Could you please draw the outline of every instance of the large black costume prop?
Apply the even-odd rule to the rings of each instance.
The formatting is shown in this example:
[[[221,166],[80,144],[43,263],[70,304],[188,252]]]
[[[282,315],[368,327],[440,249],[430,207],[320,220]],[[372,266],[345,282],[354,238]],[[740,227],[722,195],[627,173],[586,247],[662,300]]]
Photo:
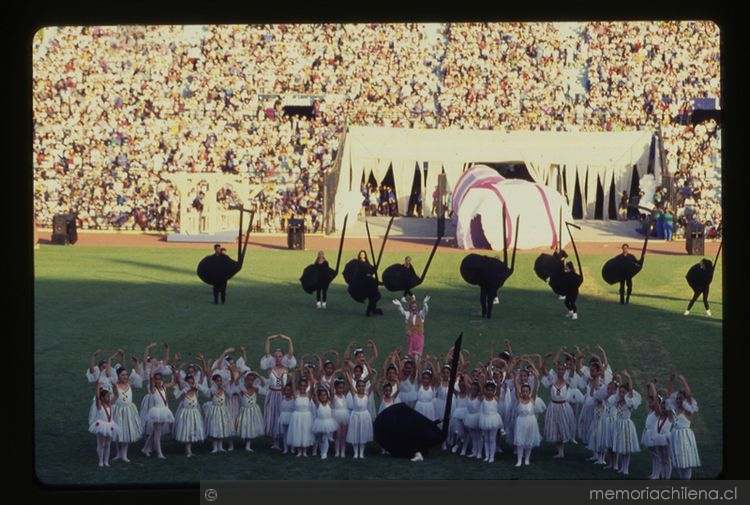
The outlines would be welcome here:
[[[452,401],[462,341],[462,332],[455,342],[447,397],[442,422],[442,429],[438,427],[440,420],[432,421],[406,404],[400,403],[387,408],[376,417],[373,427],[375,440],[387,451],[393,456],[403,458],[413,458],[415,454],[426,455],[430,449],[443,443],[447,438]]]
[[[322,294],[322,302],[326,301],[327,290],[330,284],[338,274],[339,270],[346,228],[348,219],[348,215],[346,215],[344,220],[335,270],[330,268],[327,261],[320,263],[316,262],[308,266],[304,269],[300,280],[302,287],[306,293],[311,294],[316,291],[319,302]]]
[[[638,260],[631,254],[619,254],[609,260],[603,265],[602,272],[602,277],[608,284],[612,285],[616,283],[620,283],[620,304],[628,304],[632,290],[632,280],[642,269],[644,263],[649,237],[653,228],[653,222],[649,219],[642,250],[641,256]],[[627,293],[625,293],[625,286],[627,286]]]
[[[534,264],[534,270],[537,276],[544,281],[548,282],[554,293],[560,296],[565,296],[563,281],[564,266],[563,262],[567,255],[561,248],[562,242],[562,207],[560,210],[558,239],[555,251],[551,254],[543,253],[538,256]]]
[[[237,261],[233,260],[228,256],[224,254],[215,254],[204,257],[199,263],[197,267],[197,275],[204,282],[213,286],[214,303],[217,304],[220,296],[222,305],[226,299],[226,289],[228,281],[242,269],[250,233],[254,216],[254,212],[240,208],[240,217]],[[250,221],[245,238],[244,244],[242,240],[243,218],[245,212],[250,213]]]
[[[580,257],[572,234],[570,230],[571,225],[579,230],[581,228],[577,226],[566,222],[566,226],[576,257],[579,274],[572,269],[565,269],[563,273],[559,275],[559,286],[565,298],[565,305],[569,312],[569,316],[577,319],[577,310],[576,301],[579,294],[579,289],[584,280]]]
[[[350,261],[345,265],[343,273],[345,281],[348,285],[347,291],[356,302],[363,303],[366,299],[368,302],[366,314],[369,317],[371,314],[382,315],[382,310],[377,308],[376,304],[381,297],[378,288],[380,284],[377,273],[380,259],[394,218],[391,216],[377,261],[374,266],[367,261],[362,261],[357,258]],[[375,256],[369,229],[369,225],[366,220],[366,227],[371,255],[373,262]]]
[[[480,301],[482,309],[482,317],[490,318],[494,300],[499,290],[514,271],[520,216],[516,220],[515,237],[511,262],[509,267],[508,262],[507,240],[505,210],[503,207],[503,260],[493,257],[473,253],[466,256],[460,266],[460,274],[467,283],[480,286]]]
[[[708,315],[711,315],[708,300],[710,286],[723,244],[723,239],[722,239],[715,258],[713,262],[705,258],[690,268],[685,277],[689,286],[693,291],[693,296],[690,301],[684,315],[688,315],[698,297],[702,295],[704,307]]]
[[[402,291],[406,292],[422,284],[425,278],[432,260],[443,236],[438,234],[428,259],[421,276],[418,277],[413,267],[408,268],[403,264],[393,264],[384,270],[382,276],[383,285],[390,291],[394,292],[398,291]]]

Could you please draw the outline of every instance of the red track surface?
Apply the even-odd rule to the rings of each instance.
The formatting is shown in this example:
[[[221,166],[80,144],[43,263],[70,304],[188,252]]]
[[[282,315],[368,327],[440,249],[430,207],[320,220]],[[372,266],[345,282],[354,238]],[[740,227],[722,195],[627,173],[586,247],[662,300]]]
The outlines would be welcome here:
[[[76,247],[155,247],[212,249],[212,243],[189,243],[167,242],[166,235],[151,233],[83,232],[79,231]],[[434,241],[426,239],[401,239],[391,236],[387,247],[389,251],[415,252],[430,252]],[[287,249],[287,236],[250,235],[248,249]],[[680,255],[687,255],[684,240],[668,242],[657,240],[651,240],[648,248],[649,254]],[[576,242],[581,254],[615,254],[623,242],[612,242]],[[338,250],[339,238],[314,235],[306,235],[305,240],[306,251],[328,250]],[[369,250],[368,241],[363,238],[346,238],[343,249],[347,251]],[[441,246],[439,253],[466,253],[466,250],[456,248],[454,239],[447,239]],[[706,241],[705,246],[705,255],[715,255],[719,245],[719,241],[713,242]],[[39,231],[39,244],[50,244],[51,231]],[[642,246],[642,241],[630,241],[630,247],[637,256]],[[538,254],[549,249],[539,248],[533,250],[519,251],[518,254]],[[379,247],[380,239],[376,237],[375,242]]]

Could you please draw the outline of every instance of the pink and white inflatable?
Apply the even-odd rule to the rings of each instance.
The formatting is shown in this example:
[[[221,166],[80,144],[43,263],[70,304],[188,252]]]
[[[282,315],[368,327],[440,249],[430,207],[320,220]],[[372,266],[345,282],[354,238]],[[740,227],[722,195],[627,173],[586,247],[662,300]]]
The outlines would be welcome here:
[[[516,232],[518,235],[517,249],[530,249],[540,247],[555,248],[559,239],[562,247],[569,242],[566,232],[559,238],[559,220],[561,208],[563,222],[573,220],[570,210],[564,197],[552,188],[520,179],[506,179],[491,168],[483,165],[476,165],[463,173],[457,182],[452,195],[452,208],[458,246],[464,249],[474,249],[489,248],[499,251],[503,249],[502,238],[502,210],[505,205],[506,219],[506,233],[507,247],[512,247]],[[520,234],[515,228],[516,216],[520,216]]]

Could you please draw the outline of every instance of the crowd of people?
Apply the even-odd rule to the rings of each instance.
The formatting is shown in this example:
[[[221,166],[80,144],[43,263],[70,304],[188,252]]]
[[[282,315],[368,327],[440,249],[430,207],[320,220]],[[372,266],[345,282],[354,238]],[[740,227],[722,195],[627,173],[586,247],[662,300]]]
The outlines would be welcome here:
[[[710,22],[594,22],[569,25],[558,23],[522,23],[309,25],[60,27],[35,41],[33,88],[34,126],[34,193],[37,224],[49,227],[56,213],[77,213],[81,228],[173,231],[179,227],[178,194],[168,175],[177,171],[235,174],[266,187],[256,202],[241,202],[260,210],[257,231],[282,231],[290,218],[304,219],[310,232],[321,230],[324,176],[333,169],[341,136],[347,124],[421,128],[469,128],[511,130],[606,131],[661,128],[668,168],[678,184],[687,182],[692,191],[674,210],[679,224],[684,214],[716,227],[720,221],[720,127],[716,122],[685,126],[685,115],[694,98],[720,97],[718,27]],[[285,108],[285,97],[299,93],[313,100],[308,114],[291,116]]]
[[[470,351],[430,353],[421,358],[398,347],[379,361],[378,346],[370,339],[363,348],[351,341],[340,357],[335,349],[296,358],[292,338],[278,333],[267,338],[259,364],[268,377],[251,368],[246,348],[227,348],[213,359],[196,352],[197,363],[187,363],[164,342],[162,359],[154,355],[155,341],[146,347],[141,360],[132,354],[133,367],[127,366],[125,351],[119,348],[108,358],[100,359],[101,349],[92,354],[86,376],[96,387],[89,414],[89,431],[97,436],[98,466],[109,466],[111,444],[115,443],[115,459],[128,463],[128,446],[146,437],[141,453],[163,458],[162,439],[169,435],[184,445],[187,458],[193,456],[193,446],[210,440],[213,454],[233,450],[235,441],[242,441],[247,452],[254,452],[252,442],[261,437],[271,438],[272,448],[297,457],[318,456],[326,460],[333,441],[335,457],[345,457],[351,444],[355,459],[364,458],[368,448],[373,452],[373,422],[381,412],[402,402],[433,421],[443,421],[453,363],[458,362],[448,432],[441,449],[491,463],[504,447],[515,452],[516,466],[530,465],[531,451],[546,442],[557,447],[555,458],[565,458],[565,444],[583,443],[591,452],[589,461],[628,476],[631,457],[647,447],[652,463],[651,479],[670,479],[675,467],[685,480],[700,463],[695,437],[690,425],[698,407],[685,377],[673,373],[662,387],[653,383],[645,384],[648,414],[640,436],[631,416],[643,400],[627,370],[615,373],[603,348],[560,347],[555,353],[516,355],[507,339],[503,351],[496,355],[495,342],[490,342],[488,355],[472,359]],[[133,391],[144,386],[148,388],[138,408]],[[424,456],[417,451],[411,461],[421,461]],[[274,340],[285,345],[271,350]]]

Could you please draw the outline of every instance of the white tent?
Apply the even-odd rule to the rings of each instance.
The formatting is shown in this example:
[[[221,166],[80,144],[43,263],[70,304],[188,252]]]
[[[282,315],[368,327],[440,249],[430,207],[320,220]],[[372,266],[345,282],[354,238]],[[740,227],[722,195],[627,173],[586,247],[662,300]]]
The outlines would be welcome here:
[[[535,182],[556,187],[558,168],[564,176],[568,202],[572,207],[576,176],[579,180],[585,218],[593,218],[598,182],[603,187],[605,202],[609,202],[612,181],[617,192],[629,191],[633,166],[637,167],[640,176],[647,174],[652,131],[610,132],[512,132],[481,130],[462,130],[414,129],[350,126],[345,137],[335,198],[335,224],[339,229],[346,214],[357,215],[362,201],[360,182],[371,174],[380,182],[392,166],[399,209],[406,209],[417,169],[422,170],[422,187],[425,216],[431,211],[432,197],[438,175],[444,171],[448,182],[448,191],[452,191],[458,179],[469,164],[482,162],[497,163],[512,161],[523,161]],[[427,175],[423,170],[427,161]]]

